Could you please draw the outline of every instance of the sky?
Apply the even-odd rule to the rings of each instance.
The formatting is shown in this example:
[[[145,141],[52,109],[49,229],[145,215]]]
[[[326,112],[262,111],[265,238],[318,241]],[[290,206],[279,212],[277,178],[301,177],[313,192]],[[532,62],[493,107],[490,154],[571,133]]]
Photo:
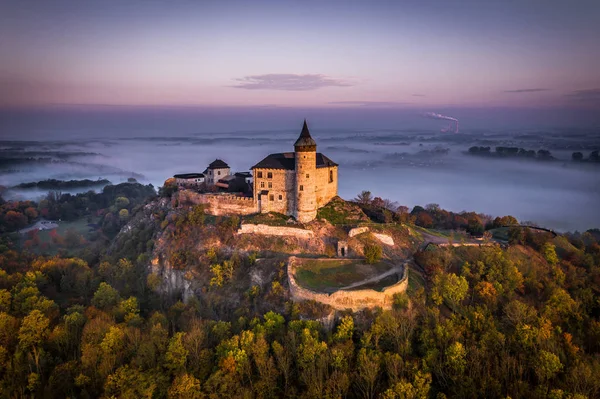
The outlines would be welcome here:
[[[100,104],[113,105],[299,107],[345,108],[508,107],[600,109],[600,1],[513,0],[493,1],[368,1],[340,0],[264,1],[120,0],[116,1],[0,0],[0,106],[37,106],[51,104]]]

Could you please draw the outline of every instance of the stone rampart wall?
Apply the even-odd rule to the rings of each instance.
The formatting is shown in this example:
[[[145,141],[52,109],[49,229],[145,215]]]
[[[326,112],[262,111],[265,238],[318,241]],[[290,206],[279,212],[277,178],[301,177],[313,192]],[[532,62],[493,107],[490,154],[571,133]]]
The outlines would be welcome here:
[[[436,243],[430,242],[424,247],[426,248],[430,246],[447,247],[452,247],[471,246],[475,246],[479,247],[484,246],[495,246],[499,244],[491,242],[484,243],[486,242],[478,242],[472,243],[474,242],[464,243],[456,242],[448,243],[450,242],[440,243]]]
[[[218,216],[225,215],[247,215],[257,213],[257,209],[256,204],[253,198],[233,195],[213,194],[201,194],[187,190],[180,190],[178,193],[178,199],[180,203],[202,204],[207,205],[205,211],[206,213]]]
[[[292,236],[297,238],[306,239],[312,238],[314,235],[313,231],[304,229],[280,226],[270,226],[262,224],[242,224],[240,228],[237,232],[237,234],[259,234],[263,235],[286,236]]]
[[[287,271],[291,297],[295,301],[314,300],[331,306],[336,309],[341,310],[349,309],[356,311],[366,308],[379,306],[385,309],[391,309],[393,301],[393,295],[397,293],[406,292],[408,285],[408,269],[406,265],[403,266],[402,275],[398,282],[386,288],[382,292],[371,289],[355,290],[340,290],[331,294],[319,293],[313,291],[299,286],[295,279],[295,269],[296,257],[290,257],[288,261]]]

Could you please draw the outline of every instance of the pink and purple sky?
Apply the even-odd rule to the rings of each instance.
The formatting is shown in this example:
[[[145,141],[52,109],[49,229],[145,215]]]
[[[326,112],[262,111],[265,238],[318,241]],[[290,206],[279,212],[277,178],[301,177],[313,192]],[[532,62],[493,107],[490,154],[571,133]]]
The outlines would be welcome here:
[[[600,1],[513,0],[495,1],[282,1],[152,1],[116,1],[0,0],[0,105],[9,107],[56,104],[160,105],[330,107],[483,107],[600,108]]]

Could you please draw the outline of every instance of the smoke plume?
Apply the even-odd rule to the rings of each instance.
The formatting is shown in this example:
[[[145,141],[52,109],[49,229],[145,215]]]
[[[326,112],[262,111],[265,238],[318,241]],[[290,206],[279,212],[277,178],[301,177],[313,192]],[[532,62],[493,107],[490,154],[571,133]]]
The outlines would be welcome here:
[[[447,132],[452,131],[457,134],[459,130],[458,125],[458,119],[433,112],[428,112],[423,115],[429,118],[443,120],[447,120],[455,123],[449,123],[448,127],[444,128],[441,129],[442,132]]]

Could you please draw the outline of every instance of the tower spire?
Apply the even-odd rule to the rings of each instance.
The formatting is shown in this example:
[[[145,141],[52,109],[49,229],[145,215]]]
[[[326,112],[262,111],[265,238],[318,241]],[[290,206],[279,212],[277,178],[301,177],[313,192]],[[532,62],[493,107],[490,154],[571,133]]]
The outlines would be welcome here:
[[[293,146],[297,149],[295,150],[305,151],[309,150],[316,151],[316,143],[310,134],[307,124],[306,119],[304,119],[303,127],[299,137]]]

